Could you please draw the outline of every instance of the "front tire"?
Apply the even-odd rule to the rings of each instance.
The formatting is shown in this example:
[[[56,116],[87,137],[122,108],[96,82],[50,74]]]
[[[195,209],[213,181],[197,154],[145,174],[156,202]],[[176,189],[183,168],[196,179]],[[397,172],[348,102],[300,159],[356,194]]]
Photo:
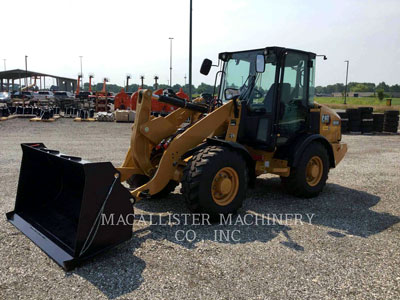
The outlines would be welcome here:
[[[329,166],[329,157],[326,149],[320,142],[311,142],[301,155],[301,157],[297,166],[292,168],[288,177],[281,177],[281,180],[285,189],[290,193],[298,197],[307,198],[317,197],[326,184],[328,178]]]
[[[193,212],[209,214],[214,221],[221,215],[235,214],[242,205],[245,198],[248,182],[248,175],[246,162],[240,154],[228,148],[220,146],[208,146],[195,153],[188,163],[184,170],[182,181],[182,191],[188,208]]]

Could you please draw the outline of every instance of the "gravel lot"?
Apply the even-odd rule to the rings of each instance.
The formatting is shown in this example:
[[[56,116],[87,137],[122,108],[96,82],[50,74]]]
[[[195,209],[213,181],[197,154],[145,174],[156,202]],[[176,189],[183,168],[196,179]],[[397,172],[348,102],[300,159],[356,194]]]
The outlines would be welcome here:
[[[32,123],[25,119],[16,119],[0,123],[0,251],[0,299],[70,299],[74,298],[95,299],[334,299],[400,299],[400,136],[343,136],[349,147],[349,152],[338,168],[331,171],[327,186],[319,197],[307,200],[294,198],[285,194],[277,178],[272,176],[259,178],[255,189],[250,190],[235,225],[179,226],[150,225],[140,221],[135,225],[133,238],[115,249],[99,256],[73,271],[66,273],[6,220],[4,214],[14,207],[21,157],[20,142],[43,142],[50,148],[93,161],[110,161],[117,166],[122,162],[129,144],[130,124],[102,123],[75,123],[68,119],[61,119],[54,123]],[[144,201],[137,204],[134,212],[149,220],[149,214],[161,215],[164,222],[168,213],[187,213],[178,189],[167,199]],[[246,215],[264,215],[271,220],[271,214],[290,214],[313,215],[311,223],[294,224],[293,220],[257,225],[240,225],[240,219]],[[178,241],[175,237],[177,230],[194,230],[197,238],[193,241]],[[236,230],[233,240],[228,241],[215,238],[215,230]]]

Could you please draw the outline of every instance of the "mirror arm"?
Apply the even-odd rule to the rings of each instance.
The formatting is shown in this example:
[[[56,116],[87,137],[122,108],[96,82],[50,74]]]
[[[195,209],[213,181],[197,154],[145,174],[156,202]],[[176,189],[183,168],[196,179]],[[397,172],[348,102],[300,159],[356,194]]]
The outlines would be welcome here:
[[[216,87],[217,80],[218,76],[219,73],[224,74],[225,74],[225,71],[221,70],[217,72],[215,76],[214,88],[213,93],[213,98],[215,97]]]

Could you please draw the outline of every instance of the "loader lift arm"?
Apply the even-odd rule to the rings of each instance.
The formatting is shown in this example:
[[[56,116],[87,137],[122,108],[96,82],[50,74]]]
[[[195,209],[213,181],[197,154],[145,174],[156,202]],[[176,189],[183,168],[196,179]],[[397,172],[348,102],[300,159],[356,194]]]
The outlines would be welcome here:
[[[153,147],[159,143],[163,139],[173,134],[189,117],[193,120],[199,117],[201,113],[193,109],[201,110],[200,105],[183,108],[178,109],[166,117],[151,118],[150,114],[151,108],[151,101],[152,95],[150,90],[140,91],[138,102],[136,120],[132,129],[131,146],[127,154],[124,164],[118,170],[122,173],[121,182],[136,174],[143,174],[148,176],[152,179],[145,184],[137,188],[131,192],[135,199],[139,200],[148,195],[153,195],[161,191],[168,183],[171,180],[179,181],[181,174],[179,167],[183,162],[181,158],[186,152],[202,143],[208,137],[212,137],[216,131],[230,120],[235,117],[233,101],[217,109],[195,122],[186,130],[182,133],[176,136],[165,150],[160,161],[157,169],[155,169],[150,160],[150,153]],[[159,100],[163,100],[161,96]]]

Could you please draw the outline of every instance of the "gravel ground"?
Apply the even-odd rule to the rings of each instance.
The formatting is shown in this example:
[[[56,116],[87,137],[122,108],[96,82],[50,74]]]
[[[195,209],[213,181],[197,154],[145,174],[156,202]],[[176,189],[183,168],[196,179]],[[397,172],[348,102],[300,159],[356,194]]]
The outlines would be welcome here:
[[[71,272],[65,272],[6,220],[4,214],[13,209],[21,158],[20,142],[43,142],[50,148],[93,161],[110,161],[117,166],[122,162],[129,144],[130,124],[102,123],[75,123],[68,119],[62,119],[54,123],[31,123],[25,119],[16,119],[0,123],[0,215],[0,299],[70,299],[74,298],[95,299],[335,299],[400,299],[400,183],[400,136],[343,136],[349,147],[349,152],[338,168],[332,170],[325,191],[315,199],[297,199],[285,194],[277,177],[267,176],[257,179],[256,189],[250,190],[242,209],[231,225],[173,226],[149,225],[149,214],[158,215],[165,221],[168,213],[188,214],[178,189],[166,199],[142,201],[136,205],[135,212],[148,222],[137,219],[132,239]],[[245,225],[240,222],[245,216],[262,216],[271,224]],[[175,236],[178,230],[193,230],[197,238],[191,242],[178,240]],[[272,214],[295,214],[303,216],[303,224],[286,218],[281,221],[274,219]],[[233,240],[215,238],[215,230],[234,231]],[[313,217],[309,224],[306,215]]]

